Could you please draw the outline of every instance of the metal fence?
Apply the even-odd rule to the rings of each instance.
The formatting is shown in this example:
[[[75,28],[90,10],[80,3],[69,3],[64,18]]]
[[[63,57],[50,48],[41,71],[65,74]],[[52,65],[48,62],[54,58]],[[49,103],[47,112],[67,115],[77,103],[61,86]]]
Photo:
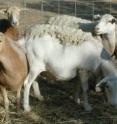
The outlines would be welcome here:
[[[35,9],[38,9],[42,11],[47,11],[54,12],[58,14],[67,14],[69,15],[78,16],[86,18],[90,18],[90,19],[92,18],[94,14],[103,14],[108,13],[112,14],[117,17],[117,0],[96,0],[98,1],[94,0],[35,0],[35,3],[30,0],[24,0],[25,6],[28,7]]]
[[[83,17],[88,18],[92,18],[94,14],[101,14],[108,13],[112,14],[117,17],[117,0],[7,0],[3,1],[5,0],[0,0],[0,2],[5,3],[9,6],[10,5],[12,4],[21,5],[25,7],[27,7],[33,9],[44,11],[55,12],[53,13],[60,14],[66,14],[70,15]]]

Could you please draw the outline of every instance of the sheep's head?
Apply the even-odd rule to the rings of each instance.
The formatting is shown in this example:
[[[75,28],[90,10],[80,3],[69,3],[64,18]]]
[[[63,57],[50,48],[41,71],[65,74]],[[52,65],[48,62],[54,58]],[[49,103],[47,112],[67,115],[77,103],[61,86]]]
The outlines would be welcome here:
[[[107,77],[101,80],[96,86],[96,91],[98,91],[98,92],[102,90],[99,88],[104,87],[105,89],[108,100],[109,103],[116,106],[117,108],[117,77],[115,76],[111,76]]]
[[[115,32],[115,25],[117,24],[115,24],[117,21],[117,19],[111,15],[110,14],[106,14],[101,17],[100,18],[95,28],[95,30],[96,34],[100,35],[101,34],[106,34],[113,33],[114,30]],[[98,17],[99,19],[99,16]]]
[[[13,6],[5,9],[1,9],[0,12],[0,13],[5,14],[8,16],[8,19],[13,27],[18,26],[19,25],[19,21],[20,13],[21,9],[15,6]]]

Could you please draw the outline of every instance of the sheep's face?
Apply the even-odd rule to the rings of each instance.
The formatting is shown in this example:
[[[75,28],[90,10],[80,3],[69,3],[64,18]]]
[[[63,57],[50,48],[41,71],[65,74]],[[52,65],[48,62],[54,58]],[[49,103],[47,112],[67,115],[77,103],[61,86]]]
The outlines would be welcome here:
[[[115,32],[115,23],[117,22],[116,18],[111,15],[107,14],[106,14],[102,16],[99,21],[95,28],[95,30],[96,34],[100,35],[101,34],[108,34],[113,33],[114,30]]]
[[[6,10],[6,12],[8,16],[9,21],[10,21],[12,26],[18,26],[19,24],[20,10],[19,8],[14,6],[15,7],[11,7]]]
[[[105,89],[108,100],[108,104],[109,102],[112,106],[113,105],[117,107],[117,77],[113,77],[109,79],[108,79],[103,82],[103,81],[99,84],[101,85],[97,85],[100,86],[98,87],[103,86]]]
[[[2,14],[6,14],[8,18],[8,19],[13,27],[18,26],[19,25],[19,21],[20,13],[21,9],[17,8],[19,7],[13,6],[11,7],[10,7],[6,9],[1,9],[0,12]]]
[[[20,25],[19,24],[19,20],[21,8],[20,10],[18,7],[14,6],[12,7],[10,7],[6,9],[2,9],[1,8],[0,13],[5,14],[7,14],[8,19],[13,27]]]

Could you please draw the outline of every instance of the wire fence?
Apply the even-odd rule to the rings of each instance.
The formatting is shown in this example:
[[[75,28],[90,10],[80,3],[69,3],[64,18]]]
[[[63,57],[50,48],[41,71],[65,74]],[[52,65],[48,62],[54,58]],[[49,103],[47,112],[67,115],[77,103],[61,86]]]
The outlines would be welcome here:
[[[83,1],[79,0],[36,0],[32,2],[29,0],[29,1],[24,0],[25,6],[28,7],[35,9],[38,9],[42,11],[46,11],[55,12],[57,14],[65,14],[69,15],[78,16],[86,18],[88,18],[92,19],[93,15],[98,14],[103,14],[108,13],[112,14],[117,17],[117,1],[115,0],[96,0],[98,1],[94,0],[81,0]]]
[[[71,0],[67,1],[61,0],[48,0],[50,1],[41,0],[40,7],[41,11],[49,11],[54,12],[58,14],[65,14],[84,17],[90,18],[93,17],[94,14],[100,14],[109,13],[115,15],[113,16],[117,16],[117,1],[113,2],[111,0],[107,0],[107,2],[103,1],[75,1]]]
[[[88,18],[92,19],[93,15],[96,14],[102,14],[109,13],[117,17],[117,0],[18,0],[20,1],[14,0],[0,0],[0,2],[5,3],[7,3],[8,7],[11,4],[22,5],[23,7],[27,7],[33,9],[39,10],[42,11],[46,11],[53,12],[57,14],[65,14],[69,15],[78,16],[86,18]]]

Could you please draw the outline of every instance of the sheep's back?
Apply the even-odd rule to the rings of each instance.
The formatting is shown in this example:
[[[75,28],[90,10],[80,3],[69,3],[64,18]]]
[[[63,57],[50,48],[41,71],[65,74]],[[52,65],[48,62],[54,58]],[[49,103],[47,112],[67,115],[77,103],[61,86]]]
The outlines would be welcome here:
[[[44,24],[42,25],[37,25],[31,29],[30,38],[34,38],[33,39],[38,36],[39,37],[41,37],[47,34],[48,34],[53,37],[56,37],[61,44],[68,44],[77,45],[85,41],[93,41],[95,40],[92,35],[91,33],[87,33],[81,30],[82,29],[77,29],[69,27],[64,26],[60,27],[61,26]]]

